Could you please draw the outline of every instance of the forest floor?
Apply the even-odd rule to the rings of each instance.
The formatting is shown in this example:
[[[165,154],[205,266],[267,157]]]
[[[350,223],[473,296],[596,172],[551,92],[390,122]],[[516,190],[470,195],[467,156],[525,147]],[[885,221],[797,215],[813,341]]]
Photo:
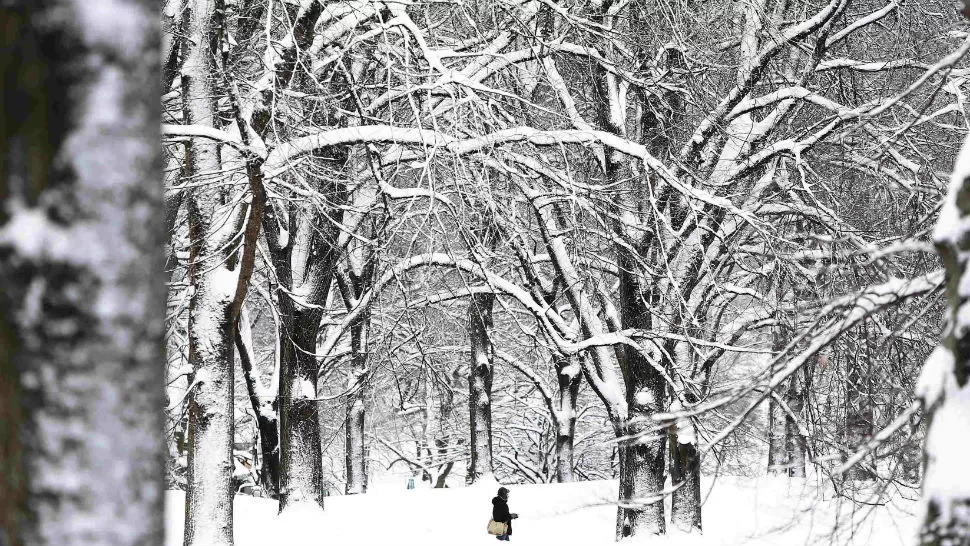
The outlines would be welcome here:
[[[499,543],[485,532],[495,488],[494,482],[463,488],[406,490],[403,479],[376,484],[367,495],[327,497],[325,511],[305,506],[295,507],[278,516],[276,501],[246,496],[235,497],[234,533],[236,546],[369,545],[440,545],[457,546]],[[876,502],[873,496],[858,493],[859,504],[832,495],[831,489],[803,479],[719,477],[715,483],[705,482],[704,535],[670,534],[659,540],[655,536],[629,542],[668,546],[750,545],[755,546],[844,545],[902,546],[913,542],[917,503],[897,495],[890,501]],[[617,481],[596,481],[570,484],[511,485],[510,509],[521,516],[513,524],[512,543],[526,545],[572,545],[595,546],[613,544]],[[167,535],[166,546],[182,546],[184,493],[170,490],[166,508]]]

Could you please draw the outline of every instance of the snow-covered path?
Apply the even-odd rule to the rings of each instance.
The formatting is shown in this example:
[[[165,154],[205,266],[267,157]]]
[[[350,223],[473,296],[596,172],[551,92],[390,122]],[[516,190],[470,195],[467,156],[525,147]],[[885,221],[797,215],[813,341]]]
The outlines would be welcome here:
[[[242,496],[236,496],[234,533],[236,546],[314,546],[392,545],[453,546],[497,544],[485,531],[494,492],[492,484],[443,490],[406,490],[401,483],[401,490],[382,488],[366,495],[328,497],[325,511],[297,507],[278,517],[274,501]],[[915,502],[906,501],[864,510],[821,498],[818,489],[802,480],[727,478],[720,478],[712,491],[707,483],[704,492],[711,491],[704,508],[705,534],[701,537],[672,534],[661,540],[648,536],[640,543],[669,546],[703,546],[724,545],[791,546],[813,544],[845,544],[891,546],[909,544],[913,535]],[[570,484],[511,486],[510,508],[521,515],[514,525],[512,543],[524,545],[592,546],[613,544],[615,481],[601,481]],[[167,546],[182,546],[184,494],[170,490],[167,497]],[[849,522],[867,516],[851,535]],[[831,541],[835,521],[840,523],[836,539]]]

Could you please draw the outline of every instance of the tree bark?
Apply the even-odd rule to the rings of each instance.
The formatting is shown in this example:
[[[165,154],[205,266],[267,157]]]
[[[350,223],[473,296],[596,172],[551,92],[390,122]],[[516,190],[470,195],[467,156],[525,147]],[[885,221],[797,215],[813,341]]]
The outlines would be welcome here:
[[[192,368],[188,400],[188,451],[185,538],[186,546],[227,546],[232,544],[232,500],[234,493],[232,448],[234,432],[233,398],[234,394],[234,330],[254,265],[256,244],[265,201],[260,166],[232,149],[198,137],[186,143],[185,176],[202,185],[188,192],[185,202],[189,226],[190,251],[189,280],[194,289],[189,306],[189,362]],[[215,62],[222,50],[220,40],[223,14],[215,0],[192,0],[186,18],[186,39],[182,41],[182,73],[183,123],[220,129],[216,106],[220,69]],[[236,176],[248,177],[247,195],[227,195],[219,183]]]
[[[665,511],[662,497],[658,499],[664,488],[666,473],[666,443],[663,434],[654,429],[651,415],[666,410],[666,385],[662,376],[641,354],[632,347],[624,346],[622,350],[621,368],[626,386],[626,398],[629,409],[629,419],[625,427],[625,436],[632,439],[624,440],[618,445],[621,471],[620,484],[620,504],[617,517],[617,537],[633,536],[642,531],[654,534],[662,534],[666,532]],[[642,278],[637,275],[633,260],[621,258],[619,296],[621,325],[624,329],[633,328],[649,330],[651,321],[647,304],[650,292],[641,284]]]
[[[234,426],[232,409],[233,397],[233,351],[229,285],[232,274],[227,265],[219,264],[222,244],[227,236],[213,237],[220,221],[216,216],[226,214],[221,195],[214,191],[205,189],[190,193],[186,201],[189,222],[190,252],[189,279],[194,288],[189,311],[189,362],[193,370],[190,381],[188,404],[188,439],[185,546],[229,546],[233,543],[232,526],[233,471],[232,448]],[[188,39],[182,42],[184,59],[182,81],[184,123],[216,128],[215,97],[217,92],[215,58],[219,51],[215,27],[216,9],[215,0],[193,0],[186,21]],[[200,139],[186,145],[186,176],[210,179],[222,169],[218,145]]]
[[[352,391],[346,407],[346,429],[345,462],[347,480],[346,485],[346,494],[365,493],[367,485],[365,435],[366,399],[368,378],[366,349],[369,324],[369,313],[365,312],[361,318],[351,327],[352,367],[349,387]]]
[[[769,475],[787,475],[788,462],[787,439],[788,430],[787,425],[787,415],[776,398],[772,396],[769,400],[768,433],[769,438],[767,471]]]
[[[554,365],[557,373],[558,393],[556,426],[557,430],[556,443],[556,478],[559,483],[565,483],[574,481],[574,446],[577,415],[577,405],[581,376],[581,367],[575,360],[582,356],[556,355],[554,359]]]
[[[693,424],[686,419],[687,423],[679,423],[671,428],[669,438],[671,482],[672,486],[679,487],[672,493],[671,521],[673,526],[684,532],[702,531],[701,506],[700,470],[701,461],[697,443],[697,432]]]
[[[928,425],[924,449],[925,468],[922,493],[924,510],[919,536],[919,546],[970,546],[970,482],[965,471],[967,453],[958,439],[967,437],[970,411],[970,325],[967,320],[970,307],[965,291],[970,244],[966,226],[970,215],[970,137],[964,143],[955,165],[949,188],[934,235],[935,244],[946,270],[947,324],[943,340],[926,362],[917,385],[917,396],[922,401]],[[970,3],[964,0],[964,14],[970,18]]]
[[[468,331],[471,344],[471,356],[468,381],[469,387],[470,445],[470,458],[466,478],[468,484],[474,483],[484,475],[493,473],[491,395],[494,365],[494,349],[490,337],[490,331],[493,325],[492,316],[495,294],[473,294],[469,306]]]
[[[280,304],[282,331],[280,370],[280,390],[279,395],[281,442],[280,512],[295,503],[310,501],[324,506],[321,451],[316,385],[318,368],[316,358],[316,341],[323,312],[318,308],[305,308],[291,300],[288,295],[280,293]]]
[[[797,477],[802,478],[806,476],[806,438],[803,436],[796,420],[796,416],[801,418],[807,394],[808,381],[807,377],[811,372],[811,368],[807,363],[801,370],[790,379],[788,390],[785,396],[785,400],[792,414],[786,414],[785,422],[786,430],[786,437],[787,473],[789,477]]]
[[[165,457],[163,414],[164,240],[159,151],[159,14],[155,1],[117,0],[127,16],[108,33],[102,32],[96,6],[86,3],[51,0],[47,2],[6,2],[0,10],[0,96],[5,108],[0,127],[0,543],[7,545],[161,545],[163,541],[163,473]]]
[[[244,309],[241,314],[235,330],[235,343],[239,356],[247,391],[256,421],[262,455],[260,475],[261,488],[273,498],[278,498],[280,470],[280,458],[278,424],[277,414],[275,410],[276,400],[267,397],[271,393],[260,382],[258,371],[255,367],[255,356],[252,349],[252,338],[248,315]]]

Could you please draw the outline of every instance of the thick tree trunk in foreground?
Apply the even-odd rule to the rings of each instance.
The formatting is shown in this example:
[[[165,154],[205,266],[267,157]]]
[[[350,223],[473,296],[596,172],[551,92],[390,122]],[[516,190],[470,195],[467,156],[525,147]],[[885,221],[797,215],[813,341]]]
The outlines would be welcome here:
[[[12,546],[162,545],[162,496],[165,455],[163,425],[164,236],[159,139],[157,2],[116,0],[126,16],[105,30],[98,7],[86,2],[6,2],[0,9],[0,30],[3,116],[0,120],[0,544]]]
[[[468,381],[469,387],[470,442],[470,457],[466,480],[469,485],[484,475],[493,473],[491,414],[491,394],[493,377],[494,349],[490,337],[494,299],[494,294],[473,294],[469,306],[468,332],[471,344],[471,356]]]
[[[937,248],[943,260],[947,275],[948,323],[944,338],[925,364],[917,386],[917,395],[923,402],[928,424],[924,450],[925,470],[923,484],[923,520],[919,536],[920,546],[970,546],[970,477],[967,472],[967,455],[963,442],[970,432],[970,323],[967,318],[970,308],[966,292],[970,238],[966,227],[970,216],[970,139],[967,139],[959,155],[934,236]]]
[[[280,511],[298,502],[314,502],[322,507],[324,502],[319,417],[319,404],[316,400],[319,365],[317,355],[317,339],[333,277],[338,249],[331,242],[336,239],[336,228],[317,211],[300,211],[293,203],[280,200],[271,205],[263,221],[264,230],[276,276],[279,282],[277,297],[280,320],[278,334],[281,346],[278,401],[280,425],[280,484],[279,491]]]

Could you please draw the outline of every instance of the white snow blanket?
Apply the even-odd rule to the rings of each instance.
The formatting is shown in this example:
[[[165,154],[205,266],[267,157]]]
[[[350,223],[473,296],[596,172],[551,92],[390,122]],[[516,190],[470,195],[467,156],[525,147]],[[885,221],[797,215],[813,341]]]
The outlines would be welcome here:
[[[319,546],[388,545],[454,546],[498,544],[494,537],[485,534],[495,490],[491,484],[449,489],[406,489],[402,480],[399,489],[390,489],[385,485],[366,495],[327,497],[325,512],[314,506],[297,506],[278,516],[276,501],[244,496],[236,496],[234,526],[235,546]],[[834,497],[829,490],[804,479],[720,477],[712,488],[710,480],[704,483],[704,535],[684,535],[672,531],[664,538],[646,537],[621,543],[669,546],[711,546],[715,545],[790,546],[836,544],[894,546],[911,544],[915,535],[917,502],[896,496],[891,502],[875,505],[854,504]],[[615,544],[613,537],[617,481],[596,481],[570,484],[511,485],[510,508],[521,515],[515,522],[511,543],[522,545],[603,546]],[[167,497],[167,546],[182,546],[184,494],[170,490]],[[858,493],[859,500],[874,501],[870,496]]]

